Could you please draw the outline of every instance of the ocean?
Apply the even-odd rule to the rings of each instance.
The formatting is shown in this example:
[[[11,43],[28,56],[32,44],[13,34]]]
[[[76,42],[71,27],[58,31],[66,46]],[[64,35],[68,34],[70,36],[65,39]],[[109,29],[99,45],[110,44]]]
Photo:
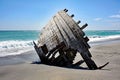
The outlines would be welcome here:
[[[7,30],[5,31],[0,31],[0,57],[3,57],[8,56],[21,54],[25,52],[30,51],[32,48],[33,50],[33,43],[31,42],[36,41],[37,41],[40,31],[34,30],[35,31],[31,30],[9,30],[11,31]]]
[[[37,42],[37,40],[39,37],[40,31],[35,30],[29,31],[31,30],[7,30],[5,31],[0,31],[0,66],[16,64],[28,62],[39,61],[39,58],[35,52],[33,45],[33,41]],[[94,44],[102,43],[106,42],[105,43],[109,41],[111,42],[112,41],[116,41],[114,40],[120,41],[120,30],[89,30],[85,31],[86,36],[88,36],[90,40],[89,41],[90,46]]]
[[[36,41],[36,43],[39,36],[40,31],[34,30],[9,30],[11,31],[7,30],[5,31],[0,31],[0,57],[2,57],[14,55],[18,55],[30,50],[33,49],[33,43],[31,42]],[[120,30],[86,30],[85,32],[86,36],[88,36],[90,40],[89,43],[99,42],[104,41],[111,40],[120,39]]]

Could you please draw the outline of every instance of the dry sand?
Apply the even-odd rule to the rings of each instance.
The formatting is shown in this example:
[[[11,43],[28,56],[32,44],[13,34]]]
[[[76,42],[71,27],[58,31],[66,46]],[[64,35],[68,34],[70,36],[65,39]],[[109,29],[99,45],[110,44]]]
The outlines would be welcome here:
[[[51,66],[40,64],[32,64],[28,63],[12,65],[2,66],[0,66],[0,80],[120,80],[120,42],[115,42],[117,43],[104,44],[100,44],[92,47],[90,50],[93,56],[93,60],[95,61],[98,66],[103,64],[109,61],[110,63],[105,67],[101,70],[95,70],[79,69],[75,69],[63,68],[59,67]],[[83,65],[84,67],[84,64]]]

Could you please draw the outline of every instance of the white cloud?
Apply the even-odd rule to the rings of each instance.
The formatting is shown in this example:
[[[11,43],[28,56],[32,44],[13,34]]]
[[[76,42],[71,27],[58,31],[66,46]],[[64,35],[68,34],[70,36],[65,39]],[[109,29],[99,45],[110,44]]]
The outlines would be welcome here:
[[[111,18],[120,18],[120,14],[115,14],[117,15],[108,16]]]
[[[96,18],[93,20],[98,21],[102,20],[102,18]]]

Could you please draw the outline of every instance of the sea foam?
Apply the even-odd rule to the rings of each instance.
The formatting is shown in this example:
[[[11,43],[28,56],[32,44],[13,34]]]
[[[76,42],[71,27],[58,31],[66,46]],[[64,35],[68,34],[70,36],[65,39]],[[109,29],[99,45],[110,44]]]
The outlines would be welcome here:
[[[8,56],[13,55],[18,55],[31,50],[33,49],[33,45],[32,40],[26,41],[14,40],[11,40],[7,41],[0,41],[0,57]]]
[[[96,36],[98,35],[89,37],[90,41],[88,42],[96,42],[105,41],[114,40],[118,40],[119,39],[120,41],[120,35],[116,35],[106,36]]]
[[[31,40],[26,41],[18,40],[9,40],[7,41],[0,41],[0,57],[3,57],[13,55],[18,55],[31,50],[34,50],[33,43],[33,41]],[[99,36],[95,35],[93,36],[88,36],[90,40],[89,42],[91,42],[89,43],[93,42],[91,43],[104,41],[113,40],[120,40],[120,35],[116,35],[106,36]],[[34,41],[37,42],[37,41],[38,40]]]

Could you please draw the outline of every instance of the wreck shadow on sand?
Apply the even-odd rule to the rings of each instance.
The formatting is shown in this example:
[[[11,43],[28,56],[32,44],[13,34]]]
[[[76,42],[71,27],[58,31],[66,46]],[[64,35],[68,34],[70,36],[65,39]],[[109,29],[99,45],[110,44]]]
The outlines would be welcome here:
[[[73,67],[60,66],[50,65],[44,64],[39,61],[34,61],[30,64],[35,64],[42,65],[40,64],[44,65],[51,66],[64,68],[72,69],[76,69],[87,70],[91,70],[86,67],[82,67],[78,65],[77,65]]]
[[[39,61],[33,61],[31,64],[44,65],[57,67],[63,68],[72,69],[85,70],[99,70],[97,69],[90,69],[87,67],[83,67],[79,65],[79,64],[72,67],[60,66],[50,65],[44,64]],[[101,70],[105,70],[110,71],[110,69],[98,69]]]

